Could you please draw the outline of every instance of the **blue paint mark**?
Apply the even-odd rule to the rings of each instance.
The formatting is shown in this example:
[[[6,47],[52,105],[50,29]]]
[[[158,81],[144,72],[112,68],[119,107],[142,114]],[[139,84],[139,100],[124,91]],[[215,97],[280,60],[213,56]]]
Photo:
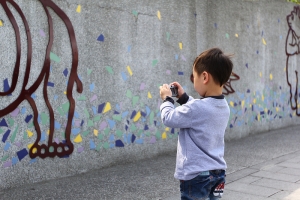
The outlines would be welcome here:
[[[143,144],[144,142],[144,140],[142,139],[138,139],[134,142],[137,144]]]
[[[94,140],[90,140],[90,149],[92,149],[92,150],[96,148],[96,146],[94,142],[92,141]]]
[[[79,134],[79,133],[81,129],[79,128],[74,128],[76,129],[72,129],[71,133],[72,131],[72,134],[76,135]]]
[[[146,107],[147,117],[149,115],[151,111],[149,107],[147,105]]]
[[[26,108],[24,107],[21,109],[21,113],[24,114],[25,114],[26,110]]]
[[[110,148],[114,148],[115,146],[114,142],[113,144],[112,142],[110,145]]]
[[[76,111],[75,110],[74,115],[76,118],[80,118],[80,116],[78,112]]]
[[[38,121],[39,125],[41,122],[41,117],[42,116],[38,115]]]
[[[13,157],[12,160],[12,165],[16,165],[18,161],[19,161],[17,157]]]
[[[67,77],[68,73],[68,69],[66,68],[63,72],[64,76]]]
[[[54,100],[57,100],[58,99],[58,95],[54,95]]]
[[[121,72],[122,77],[125,82],[127,79],[127,75],[123,72]]]
[[[49,83],[48,81],[47,86],[52,87],[54,87],[54,83],[50,82]]]
[[[42,131],[41,136],[40,142],[42,142],[46,140],[46,134],[47,133],[43,132]]]
[[[131,47],[132,46],[128,45],[127,50],[129,53],[131,51]]]
[[[178,75],[184,75],[184,72],[178,71]]]
[[[32,159],[30,160],[30,164],[35,163],[37,160],[37,158]]]
[[[21,161],[24,157],[28,155],[28,152],[25,148],[17,152],[18,159]]]
[[[102,34],[96,39],[99,41],[104,42],[104,35]]]
[[[31,115],[27,115],[25,119],[25,122],[28,123],[29,123],[29,121],[34,117]]]
[[[35,99],[34,100],[38,97],[33,93],[31,96],[31,98]]]
[[[4,135],[3,134],[2,142],[5,143],[11,131],[9,130],[8,129]]]
[[[133,119],[135,116],[137,112],[134,110],[131,115],[130,119]]]
[[[11,144],[8,142],[7,142],[4,147],[4,151],[6,151],[10,148]]]
[[[98,108],[98,113],[102,113],[103,109],[104,109],[105,103],[103,103],[99,105]]]
[[[61,128],[61,124],[59,122],[55,121],[55,129],[60,129]]]
[[[144,128],[144,130],[149,130],[149,129],[148,125],[145,125]]]
[[[175,54],[175,59],[178,60],[178,56],[179,55]]]
[[[5,119],[2,119],[0,123],[0,127],[4,127],[2,126],[7,127],[8,127],[7,123]]]
[[[129,111],[126,111],[122,113],[122,118],[124,118],[128,115]]]
[[[4,92],[6,92],[10,90],[10,85],[9,87],[8,79],[5,79],[4,82],[4,86],[3,84],[4,88]],[[11,96],[11,94],[7,95],[10,96]]]
[[[109,122],[110,129],[113,129],[115,125],[116,124],[114,120],[112,120],[108,119],[108,124]]]
[[[116,140],[115,142],[115,146],[118,147],[124,147],[124,143],[120,140]]]
[[[95,87],[95,84],[93,83],[91,84],[90,85],[90,90],[92,93]]]
[[[217,23],[214,23],[214,27],[217,28]]]
[[[111,134],[109,138],[110,143],[111,142],[114,142],[115,140],[115,138],[113,134]]]
[[[92,108],[93,110],[94,115],[98,114],[97,113],[97,108],[93,106]]]
[[[132,133],[131,139],[131,143],[135,143],[134,142],[136,138],[137,137],[133,134]]]

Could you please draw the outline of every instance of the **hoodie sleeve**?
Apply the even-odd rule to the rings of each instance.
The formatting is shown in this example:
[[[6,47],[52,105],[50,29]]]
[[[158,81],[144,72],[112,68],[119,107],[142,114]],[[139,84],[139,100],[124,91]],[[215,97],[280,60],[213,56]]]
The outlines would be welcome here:
[[[160,106],[161,118],[161,119],[164,125],[171,128],[190,128],[192,123],[193,117],[192,111],[193,112],[192,104],[188,103],[181,106],[179,106],[175,108],[173,104],[169,102],[165,102]]]

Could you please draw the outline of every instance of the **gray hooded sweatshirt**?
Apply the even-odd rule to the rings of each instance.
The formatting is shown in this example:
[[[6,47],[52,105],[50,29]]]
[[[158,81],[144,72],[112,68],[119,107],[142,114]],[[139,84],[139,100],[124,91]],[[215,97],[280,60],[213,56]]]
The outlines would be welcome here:
[[[229,119],[230,111],[228,104],[223,95],[214,97],[208,97],[201,99],[195,99],[184,94],[177,102],[183,105],[176,107],[174,105],[171,101],[165,101],[160,107],[162,123],[166,126],[172,128],[180,128],[178,139],[176,163],[176,167],[174,177],[180,180],[190,180],[196,177],[201,172],[211,170],[226,169],[227,167],[224,157],[224,136],[227,125]]]

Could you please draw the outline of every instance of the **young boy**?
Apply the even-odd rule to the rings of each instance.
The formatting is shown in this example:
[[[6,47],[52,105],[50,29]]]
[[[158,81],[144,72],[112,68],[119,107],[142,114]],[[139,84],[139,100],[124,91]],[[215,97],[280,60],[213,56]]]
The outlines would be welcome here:
[[[223,86],[228,80],[232,72],[233,64],[229,56],[225,55],[219,48],[212,48],[201,53],[195,60],[193,66],[193,72],[191,79],[194,84],[194,88],[198,94],[203,98],[195,99],[185,93],[181,85],[177,82],[170,83],[178,88],[177,102],[182,105],[175,108],[174,101],[171,97],[172,94],[168,84],[160,85],[160,95],[163,101],[160,107],[162,121],[165,126],[173,128],[180,128],[178,139],[176,166],[174,177],[180,180],[181,199],[220,199],[223,192],[225,181],[225,170],[227,167],[224,157],[224,136],[230,114],[230,110],[227,102],[222,94]]]

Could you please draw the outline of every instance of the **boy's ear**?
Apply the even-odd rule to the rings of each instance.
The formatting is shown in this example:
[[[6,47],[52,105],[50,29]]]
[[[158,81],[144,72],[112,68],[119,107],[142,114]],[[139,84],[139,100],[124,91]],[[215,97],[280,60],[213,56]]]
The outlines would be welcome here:
[[[201,74],[203,74],[203,83],[206,84],[209,80],[209,74],[205,71]]]

